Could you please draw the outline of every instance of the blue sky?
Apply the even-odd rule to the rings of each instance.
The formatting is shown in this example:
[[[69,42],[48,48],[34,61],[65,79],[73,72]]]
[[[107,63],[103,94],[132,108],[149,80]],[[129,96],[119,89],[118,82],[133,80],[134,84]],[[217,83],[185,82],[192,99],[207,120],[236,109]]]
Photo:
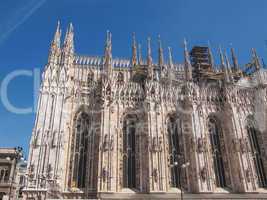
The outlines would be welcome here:
[[[199,1],[195,0],[22,0],[0,1],[0,79],[1,83],[8,74],[15,70],[31,70],[36,67],[42,69],[47,61],[49,45],[54,33],[57,21],[61,21],[64,32],[68,23],[73,21],[75,32],[75,48],[77,53],[85,55],[102,55],[106,31],[107,29],[111,31],[113,36],[113,57],[130,57],[131,51],[130,47],[131,35],[135,31],[138,42],[142,42],[144,57],[146,40],[148,36],[152,37],[154,60],[158,59],[156,55],[157,35],[160,34],[165,48],[169,46],[173,48],[174,59],[178,62],[182,62],[182,43],[184,36],[188,41],[190,46],[210,43],[215,54],[219,45],[229,49],[231,44],[235,47],[240,63],[244,64],[250,61],[250,48],[255,47],[259,55],[267,61],[267,50],[266,46],[267,34],[267,1],[263,0],[203,0]],[[28,152],[28,144],[33,126],[35,114],[15,114],[8,111],[0,101],[0,147],[8,147],[21,146]],[[8,95],[12,103],[17,106],[26,107],[33,105],[33,79],[25,76],[14,79],[8,87]]]

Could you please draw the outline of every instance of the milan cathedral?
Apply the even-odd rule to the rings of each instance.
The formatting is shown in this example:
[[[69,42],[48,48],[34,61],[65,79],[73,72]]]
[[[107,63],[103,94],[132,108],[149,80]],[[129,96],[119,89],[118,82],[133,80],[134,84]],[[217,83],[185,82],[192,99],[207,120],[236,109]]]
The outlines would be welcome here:
[[[173,62],[172,49],[168,48],[168,56],[164,55],[160,37],[158,41],[158,60],[153,62],[150,38],[147,42],[147,56],[142,58],[141,45],[138,45],[133,34],[131,59],[112,58],[112,42],[111,33],[107,32],[104,55],[100,57],[84,56],[78,55],[74,49],[74,30],[71,23],[66,33],[64,42],[61,46],[61,29],[59,24],[51,44],[48,61],[42,75],[36,118],[31,138],[27,174],[26,186],[23,192],[24,199],[48,199],[131,198],[136,199],[140,197],[165,199],[172,195],[177,198],[181,194],[188,195],[193,194],[206,195],[211,198],[217,194],[223,195],[226,199],[234,194],[253,194],[255,198],[259,195],[264,195],[267,191],[267,134],[266,130],[267,98],[267,74],[254,48],[250,61],[246,66],[240,66],[233,48],[228,52],[231,56],[227,57],[227,51],[219,48],[220,64],[216,64],[212,51],[208,46],[195,46],[189,51],[184,40],[184,61],[180,64]]]

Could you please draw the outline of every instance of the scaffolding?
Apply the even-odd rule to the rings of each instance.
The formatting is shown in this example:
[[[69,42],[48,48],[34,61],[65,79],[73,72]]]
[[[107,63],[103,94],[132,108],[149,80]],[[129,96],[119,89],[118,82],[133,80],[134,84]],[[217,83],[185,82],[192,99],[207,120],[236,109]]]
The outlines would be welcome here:
[[[222,80],[224,79],[224,72],[220,69],[215,67],[215,66],[211,52],[212,51],[208,48],[210,47],[200,46],[194,46],[191,51],[190,54],[190,58],[192,66],[192,71],[193,79],[198,82],[201,81],[205,80],[209,81]],[[238,81],[241,77],[245,75],[249,76],[255,72],[255,61],[247,65],[245,70],[243,72],[237,65],[236,67],[232,66],[228,73],[231,77],[232,76],[234,81]]]
[[[210,49],[208,47],[198,46],[194,46],[191,51],[190,53],[192,68],[193,66],[193,79],[197,81],[206,80],[218,80],[223,78],[223,73],[218,71],[215,71],[214,68],[213,59],[210,53]]]

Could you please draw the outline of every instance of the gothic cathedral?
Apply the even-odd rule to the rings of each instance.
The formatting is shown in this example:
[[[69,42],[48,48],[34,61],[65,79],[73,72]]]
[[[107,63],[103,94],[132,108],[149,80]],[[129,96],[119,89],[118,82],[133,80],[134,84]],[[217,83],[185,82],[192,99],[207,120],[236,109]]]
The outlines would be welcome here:
[[[31,136],[26,186],[24,190],[24,199],[60,199],[118,198],[123,195],[136,198],[140,195],[154,196],[161,195],[161,199],[170,194],[178,195],[182,193],[189,194],[231,194],[250,193],[261,194],[267,192],[267,134],[266,130],[267,98],[267,73],[263,67],[255,49],[252,49],[252,58],[250,63],[244,67],[240,67],[233,48],[230,51],[232,59],[228,59],[226,51],[219,50],[220,64],[216,64],[211,49],[207,46],[195,46],[189,51],[184,40],[184,62],[179,64],[173,61],[171,47],[168,52],[168,59],[164,59],[164,51],[159,37],[158,60],[153,62],[149,38],[147,42],[147,56],[143,60],[141,49],[133,35],[131,59],[112,58],[112,42],[111,33],[107,32],[104,55],[100,57],[84,56],[78,55],[74,49],[74,31],[71,23],[66,33],[64,42],[61,46],[61,30],[58,26],[50,48],[48,63],[43,71],[35,123]]]

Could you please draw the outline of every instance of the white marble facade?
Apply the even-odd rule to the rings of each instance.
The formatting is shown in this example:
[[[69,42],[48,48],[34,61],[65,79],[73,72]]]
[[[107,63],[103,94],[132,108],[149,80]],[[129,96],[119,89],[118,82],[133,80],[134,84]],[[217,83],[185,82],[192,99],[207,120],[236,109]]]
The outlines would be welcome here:
[[[65,36],[64,44],[60,45],[61,31],[59,25],[52,43],[48,61],[43,73],[36,118],[31,138],[26,186],[24,193],[24,199],[69,198],[81,198],[100,197],[109,194],[118,195],[128,193],[135,194],[180,193],[182,188],[185,193],[264,193],[267,183],[266,177],[267,169],[266,145],[267,141],[266,127],[267,89],[267,72],[259,65],[257,54],[253,51],[253,57],[257,70],[250,76],[235,77],[234,65],[239,65],[232,50],[233,65],[222,54],[220,67],[221,79],[210,81],[194,81],[192,74],[193,69],[185,42],[185,63],[177,64],[172,61],[172,53],[170,48],[167,61],[165,62],[160,41],[158,62],[152,62],[150,39],[148,41],[147,58],[143,60],[134,38],[132,46],[132,60],[112,58],[111,34],[107,33],[104,57],[78,56],[74,50],[74,32],[71,24]]]

